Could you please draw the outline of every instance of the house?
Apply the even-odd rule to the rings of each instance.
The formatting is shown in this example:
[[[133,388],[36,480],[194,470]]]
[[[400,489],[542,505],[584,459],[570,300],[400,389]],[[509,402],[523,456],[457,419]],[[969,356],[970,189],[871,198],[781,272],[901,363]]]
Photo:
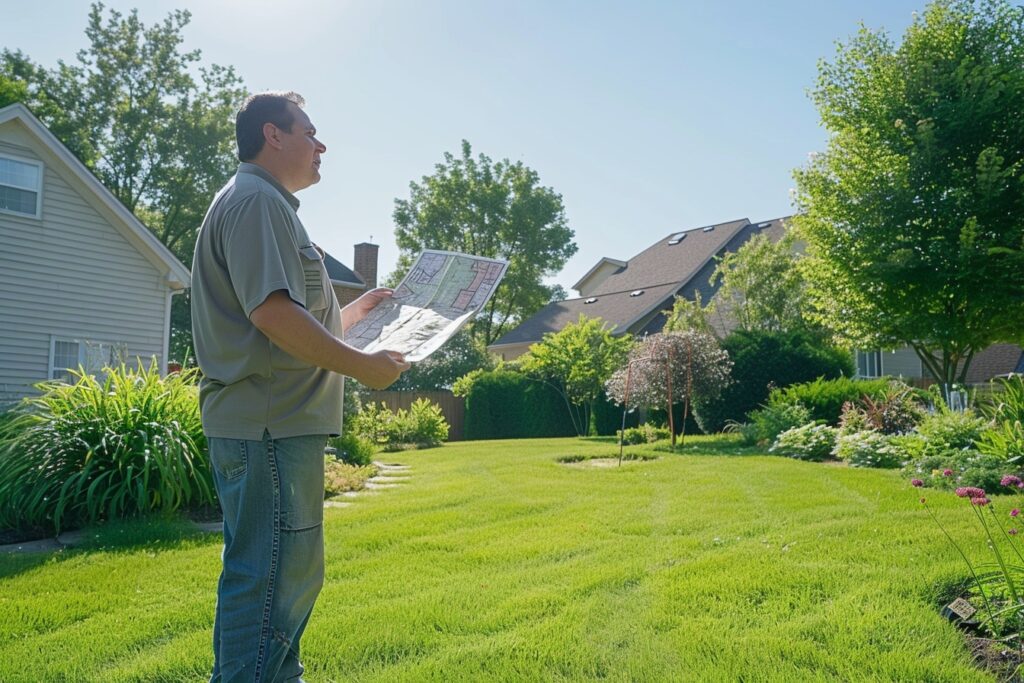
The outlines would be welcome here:
[[[693,299],[698,292],[704,302],[710,301],[717,289],[710,281],[717,264],[715,258],[736,250],[753,235],[765,234],[775,242],[784,235],[786,217],[753,223],[746,218],[668,234],[627,261],[604,257],[573,286],[580,297],[549,304],[491,344],[488,349],[505,360],[514,359],[526,352],[530,345],[541,340],[545,334],[558,331],[568,323],[576,322],[581,314],[591,318],[600,317],[609,325],[614,335],[655,333],[661,330],[677,296]],[[725,320],[711,321],[716,327],[729,325]]]
[[[346,266],[327,252],[324,256],[324,264],[340,306],[344,307],[369,290],[377,286],[377,270],[379,246],[365,242],[355,245],[354,252],[353,269]]]
[[[628,260],[602,258],[573,287],[579,297],[551,303],[491,344],[488,349],[506,361],[517,358],[546,334],[559,331],[567,324],[576,322],[581,314],[605,320],[615,335],[627,334],[642,335],[660,332],[677,295],[693,300],[698,292],[703,302],[710,302],[718,290],[710,281],[719,257],[738,248],[755,234],[764,234],[776,242],[785,234],[787,217],[754,223],[744,219],[673,233],[666,236]],[[857,375],[861,377],[891,376],[924,382],[926,373],[922,363],[913,350],[907,347],[893,350],[854,351]],[[968,372],[967,383],[976,384],[1013,372],[1024,373],[1024,352],[1018,345],[997,344],[977,353]],[[718,337],[724,337],[736,327],[728,302],[717,300],[715,313],[709,321]]]
[[[0,403],[15,400],[30,393],[33,383],[66,376],[68,370],[82,366],[92,371],[120,361],[149,363],[153,357],[166,372],[172,296],[184,291],[190,283],[190,271],[96,179],[94,175],[21,103],[0,108]]]

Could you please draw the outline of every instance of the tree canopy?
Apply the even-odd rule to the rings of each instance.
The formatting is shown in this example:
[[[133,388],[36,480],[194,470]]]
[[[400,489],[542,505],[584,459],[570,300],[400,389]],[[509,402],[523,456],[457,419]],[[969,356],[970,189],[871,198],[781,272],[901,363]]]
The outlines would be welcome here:
[[[560,332],[545,334],[543,340],[533,345],[520,360],[520,366],[528,375],[550,382],[565,398],[570,418],[578,435],[597,434],[594,419],[594,404],[601,395],[604,384],[625,360],[633,343],[629,335],[615,337],[600,318],[589,318],[581,314],[577,322],[568,324]]]
[[[978,2],[941,0],[932,4],[911,24],[898,47],[883,33],[863,29],[839,49],[832,62],[822,61],[812,97],[830,135],[827,149],[795,173],[800,214],[794,219],[807,246],[806,270],[813,317],[837,333],[840,340],[865,348],[910,345],[934,377],[947,383],[963,379],[974,353],[995,342],[1020,342],[1024,330],[1024,166],[1024,10],[1001,0]]]
[[[538,174],[520,162],[513,163],[506,159],[495,163],[483,153],[473,158],[470,143],[463,140],[460,158],[445,152],[443,163],[436,165],[434,174],[410,183],[409,199],[396,199],[393,215],[396,239],[400,254],[397,267],[389,281],[393,283],[407,271],[416,255],[424,249],[444,249],[509,260],[509,268],[502,282],[483,312],[472,324],[473,334],[488,345],[518,321],[528,316],[550,301],[560,292],[542,283],[544,277],[557,273],[577,250],[573,231],[568,227],[561,198],[552,188],[541,186]]]
[[[191,18],[188,11],[173,11],[161,22],[148,27],[139,20],[135,9],[126,15],[92,4],[85,30],[89,46],[78,52],[75,63],[59,62],[52,70],[35,63],[25,54],[4,49],[0,56],[0,107],[15,101],[24,102],[33,112],[157,238],[187,265],[191,262],[196,235],[211,198],[235,170],[234,115],[245,96],[242,83],[230,67],[202,64],[200,50],[183,51],[182,31]],[[173,344],[180,359],[190,340],[187,300],[175,296]]]

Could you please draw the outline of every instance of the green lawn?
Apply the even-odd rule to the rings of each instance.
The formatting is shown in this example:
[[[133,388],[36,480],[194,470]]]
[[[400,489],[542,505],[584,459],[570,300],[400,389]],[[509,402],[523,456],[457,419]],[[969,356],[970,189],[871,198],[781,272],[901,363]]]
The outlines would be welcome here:
[[[918,503],[919,494],[894,472],[853,469],[760,455],[723,455],[721,443],[689,437],[686,455],[659,454],[661,459],[613,468],[558,464],[558,456],[613,454],[612,443],[571,439],[460,443],[428,451],[387,454],[381,459],[412,465],[409,483],[358,498],[352,507],[325,510],[328,578],[303,643],[309,681],[467,681],[867,680],[946,681],[992,680],[973,666],[959,633],[939,615],[937,606],[963,572],[958,559]],[[0,556],[0,681],[201,681],[212,661],[209,647],[221,536],[193,533],[170,521],[115,525],[97,531],[90,546],[50,556]],[[960,499],[931,491],[928,502],[979,557],[984,548]]]

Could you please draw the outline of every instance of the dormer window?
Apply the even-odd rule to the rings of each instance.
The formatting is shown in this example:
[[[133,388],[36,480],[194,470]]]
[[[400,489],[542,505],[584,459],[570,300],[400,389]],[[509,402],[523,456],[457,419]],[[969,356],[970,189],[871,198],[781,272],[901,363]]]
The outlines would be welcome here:
[[[5,155],[0,155],[0,212],[35,218],[40,218],[40,198],[42,187],[42,163]]]

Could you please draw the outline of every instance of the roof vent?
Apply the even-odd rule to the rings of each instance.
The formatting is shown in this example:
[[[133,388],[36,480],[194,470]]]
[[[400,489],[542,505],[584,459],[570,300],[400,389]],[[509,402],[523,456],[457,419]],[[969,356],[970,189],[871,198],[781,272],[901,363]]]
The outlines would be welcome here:
[[[595,297],[593,297],[586,299],[583,304],[591,304],[596,302],[599,300]]]
[[[713,225],[702,228],[702,232],[706,233],[713,231],[715,227],[716,226]]]
[[[667,243],[669,245],[674,245],[680,243],[686,236],[686,232],[679,232],[671,235]]]
[[[644,294],[645,290],[641,289],[637,290],[635,290],[631,292],[629,296],[632,297],[636,297],[640,296]]]
[[[763,223],[758,223],[756,227],[759,229],[768,228],[771,224],[771,222],[761,222]]]

